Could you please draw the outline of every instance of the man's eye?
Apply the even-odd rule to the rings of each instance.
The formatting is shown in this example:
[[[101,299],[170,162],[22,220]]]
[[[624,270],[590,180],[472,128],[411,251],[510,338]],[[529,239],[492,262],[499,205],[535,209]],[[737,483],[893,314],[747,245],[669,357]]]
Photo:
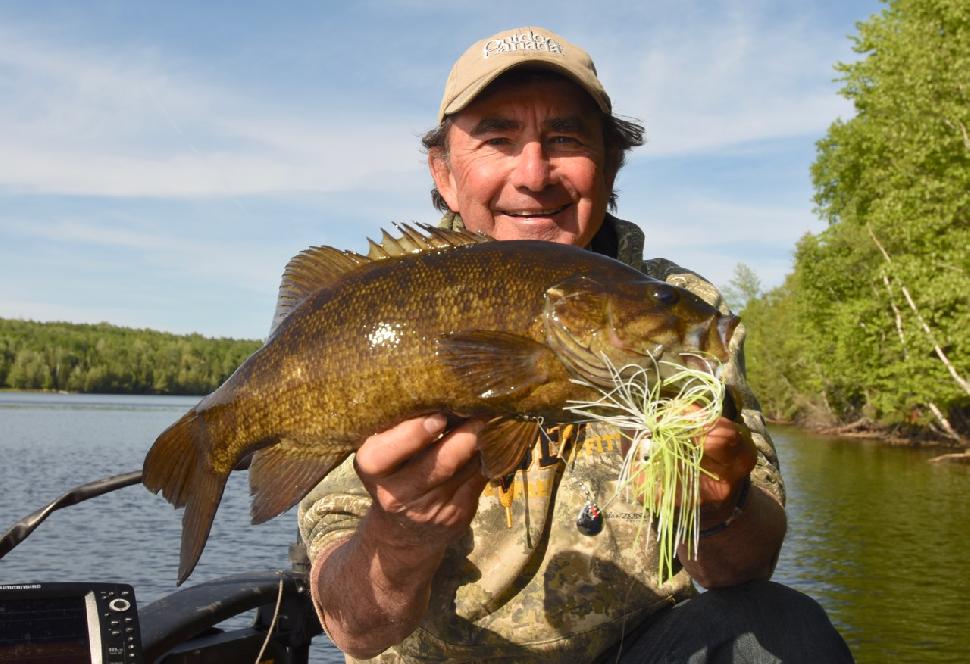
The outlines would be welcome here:
[[[549,139],[549,142],[556,145],[581,145],[580,141],[575,137],[571,136],[554,136]]]
[[[485,140],[485,144],[493,146],[502,146],[509,145],[511,141],[506,137],[492,137]]]

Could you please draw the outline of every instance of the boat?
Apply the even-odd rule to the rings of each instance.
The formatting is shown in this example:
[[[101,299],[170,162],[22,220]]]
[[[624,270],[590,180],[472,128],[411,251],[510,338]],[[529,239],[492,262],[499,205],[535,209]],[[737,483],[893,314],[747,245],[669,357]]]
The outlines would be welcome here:
[[[311,640],[323,633],[311,601],[307,580],[309,564],[302,542],[292,543],[286,567],[232,575],[188,586],[142,607],[137,606],[135,589],[128,585],[91,582],[0,584],[0,663],[52,662],[66,664],[193,664],[235,662],[274,664],[308,664]],[[0,537],[0,560],[39,527],[50,513],[141,482],[140,470],[80,484],[16,523]],[[225,630],[219,623],[255,610],[255,619],[249,627]]]

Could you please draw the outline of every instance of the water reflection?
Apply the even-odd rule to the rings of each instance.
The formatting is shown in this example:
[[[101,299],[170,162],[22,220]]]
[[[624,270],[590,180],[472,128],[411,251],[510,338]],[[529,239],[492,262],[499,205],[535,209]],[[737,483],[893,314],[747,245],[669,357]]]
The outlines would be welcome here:
[[[8,409],[84,410],[126,410],[149,411],[186,410],[196,404],[201,398],[197,396],[116,395],[54,393],[0,391],[0,413]]]
[[[814,437],[789,428],[773,428],[789,495],[790,528],[775,578],[820,600],[846,638],[860,663],[906,662],[953,663],[970,661],[967,632],[970,622],[970,561],[965,544],[970,525],[970,467],[927,464],[934,451],[891,448],[871,442]],[[138,468],[154,437],[198,401],[196,397],[133,397],[8,393],[0,393],[0,527],[4,528],[76,484]],[[178,513],[164,501],[135,486],[53,514],[29,539],[0,562],[0,583],[39,580],[114,580],[135,584],[139,601],[145,604],[174,590],[181,527]],[[249,499],[246,473],[232,474],[200,564],[189,583],[252,569],[287,567],[287,546],[295,537],[295,517],[289,513],[254,528],[248,523]],[[314,662],[338,662],[343,660],[327,643],[314,644]]]
[[[4,531],[16,521],[75,486],[104,477],[140,469],[144,456],[156,436],[198,401],[198,397],[149,397],[139,396],[33,394],[0,392],[0,530]],[[29,538],[0,561],[0,584],[34,581],[110,581],[131,583],[142,606],[175,591],[182,515],[161,498],[135,485],[53,513]],[[247,571],[289,568],[288,547],[296,538],[296,515],[290,512],[259,526],[250,525],[248,477],[244,472],[231,475],[205,550],[189,584]],[[343,662],[343,657],[324,639],[318,638],[312,647],[312,662]]]
[[[859,662],[966,662],[970,657],[970,580],[970,562],[965,545],[970,523],[970,467],[926,463],[937,452],[885,446],[875,442],[814,437],[787,427],[773,429],[788,489],[790,527],[775,578],[818,598],[843,633]]]

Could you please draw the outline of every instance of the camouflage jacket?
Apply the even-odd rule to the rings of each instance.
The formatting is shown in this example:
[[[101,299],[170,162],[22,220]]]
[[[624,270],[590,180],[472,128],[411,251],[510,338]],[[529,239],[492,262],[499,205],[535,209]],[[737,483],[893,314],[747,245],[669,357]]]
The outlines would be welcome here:
[[[385,663],[439,662],[588,662],[596,658],[653,613],[693,594],[691,578],[682,570],[662,584],[657,581],[657,548],[639,527],[641,508],[619,497],[611,501],[622,458],[620,433],[605,426],[589,426],[555,428],[539,439],[514,479],[511,529],[507,527],[505,510],[491,485],[484,491],[468,535],[450,548],[434,580],[429,608],[420,626],[402,642],[369,661]],[[352,458],[336,469],[301,502],[298,521],[312,561],[326,544],[350,536],[372,502],[353,471]],[[607,252],[649,275],[689,289],[724,312],[728,310],[714,285],[664,259],[642,260],[644,235],[636,225],[608,215],[605,224]],[[726,379],[740,399],[740,417],[751,430],[760,455],[751,480],[783,501],[783,488],[774,450],[755,399],[744,381],[742,346],[745,331],[739,326],[730,343],[731,359],[724,368]],[[592,537],[581,534],[576,528],[576,517],[590,498],[605,511],[602,532]],[[461,218],[447,214],[441,224],[461,228]]]

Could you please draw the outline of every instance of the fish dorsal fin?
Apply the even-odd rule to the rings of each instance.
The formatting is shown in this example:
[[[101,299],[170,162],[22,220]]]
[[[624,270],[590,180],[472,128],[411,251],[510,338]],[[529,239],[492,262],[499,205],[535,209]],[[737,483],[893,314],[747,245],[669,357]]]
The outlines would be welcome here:
[[[465,230],[452,230],[418,223],[417,228],[407,224],[394,224],[401,235],[395,238],[383,229],[380,244],[368,238],[369,248],[368,256],[326,246],[311,247],[292,258],[285,268],[270,333],[309,295],[323,288],[329,287],[344,275],[363,263],[421,252],[491,241],[486,235]]]
[[[364,263],[370,262],[369,258],[350,251],[341,250],[326,246],[315,246],[307,249],[291,259],[284,270],[271,330],[271,334],[284,319],[309,295],[323,288],[329,287],[344,275]]]
[[[491,241],[489,237],[480,233],[463,230],[453,230],[419,223],[416,228],[408,224],[395,224],[396,229],[402,234],[398,237],[393,237],[386,230],[382,230],[382,236],[379,243],[368,238],[369,248],[368,258],[376,260],[426,251]]]

